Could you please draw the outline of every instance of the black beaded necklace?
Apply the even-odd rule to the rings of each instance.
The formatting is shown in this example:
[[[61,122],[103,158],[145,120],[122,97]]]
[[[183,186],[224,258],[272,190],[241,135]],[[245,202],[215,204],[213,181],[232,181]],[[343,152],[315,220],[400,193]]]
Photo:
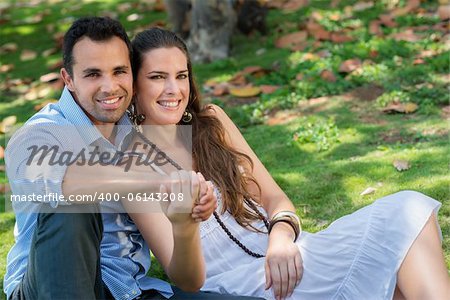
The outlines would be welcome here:
[[[249,249],[244,245],[233,235],[220,218],[219,214],[215,210],[213,213],[214,217],[220,226],[230,239],[237,245],[245,252],[250,255],[256,258],[260,258],[265,256],[265,255],[254,252]],[[166,153],[159,148],[144,135],[139,131],[135,129],[135,134],[152,148],[165,158],[168,162],[178,170],[182,170],[182,167],[168,156]],[[267,219],[257,208],[253,201],[249,200],[246,197],[245,200],[246,204],[254,210],[259,217],[264,223],[266,228],[269,229],[269,223]]]

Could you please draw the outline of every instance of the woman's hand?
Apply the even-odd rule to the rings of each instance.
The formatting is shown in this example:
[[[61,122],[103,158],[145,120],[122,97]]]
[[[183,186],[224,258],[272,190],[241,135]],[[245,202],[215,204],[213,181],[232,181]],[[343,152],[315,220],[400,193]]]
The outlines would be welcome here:
[[[193,208],[201,193],[201,189],[206,189],[206,185],[205,181],[199,178],[198,174],[192,171],[190,172],[182,170],[175,171],[170,174],[170,180],[168,184],[161,184],[160,191],[163,195],[168,193],[176,195],[176,201],[165,201],[159,202],[163,211],[172,224],[172,226],[185,224],[194,223],[190,215]],[[177,198],[181,195],[181,199]]]
[[[276,299],[283,299],[290,296],[294,290],[295,287],[299,284],[303,274],[303,263],[299,249],[292,239],[289,235],[279,234],[277,235],[274,228],[270,235],[269,245],[266,255],[265,267],[266,289],[272,288],[274,295]],[[277,227],[281,225],[290,225],[284,224],[277,224]]]
[[[197,222],[205,221],[209,218],[217,207],[217,200],[215,195],[214,195],[212,182],[205,180],[202,174],[198,172],[198,176],[200,184],[200,196],[198,201],[194,202],[194,208],[193,206],[191,217]]]

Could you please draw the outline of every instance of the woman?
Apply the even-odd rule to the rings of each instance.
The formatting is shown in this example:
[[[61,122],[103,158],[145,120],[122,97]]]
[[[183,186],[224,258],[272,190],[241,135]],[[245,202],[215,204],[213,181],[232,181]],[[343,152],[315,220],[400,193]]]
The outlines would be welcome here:
[[[293,299],[390,299],[394,296],[423,299],[448,299],[449,281],[440,242],[440,233],[436,218],[440,203],[422,194],[410,191],[402,192],[380,199],[368,206],[336,221],[325,230],[314,234],[303,232],[299,236],[299,226],[294,206],[275,182],[243,138],[238,129],[220,108],[212,105],[202,108],[192,76],[192,68],[185,44],[170,31],[154,28],[139,33],[133,41],[135,90],[136,94],[133,119],[142,125],[165,125],[164,130],[140,128],[144,132],[137,135],[136,140],[152,146],[160,153],[168,156],[167,164],[153,168],[164,173],[183,168],[199,171],[215,184],[215,191],[219,205],[214,215],[201,224],[201,238],[207,273],[203,290],[281,299],[289,297]],[[192,163],[184,159],[189,153],[179,133],[183,123],[192,125]],[[132,216],[145,237],[148,226],[145,215]],[[199,215],[195,206],[192,217],[199,219]]]

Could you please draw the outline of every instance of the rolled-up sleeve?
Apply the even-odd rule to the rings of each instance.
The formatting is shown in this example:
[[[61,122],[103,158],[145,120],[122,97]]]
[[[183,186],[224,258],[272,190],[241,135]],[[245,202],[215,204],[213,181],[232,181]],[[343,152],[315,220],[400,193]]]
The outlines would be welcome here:
[[[6,170],[12,192],[11,201],[30,202],[48,202],[52,207],[56,207],[60,204],[69,204],[64,199],[62,191],[62,185],[65,174],[71,160],[75,159],[74,155],[73,146],[69,139],[70,135],[66,127],[52,124],[39,124],[35,125],[27,125],[18,130],[11,139],[8,144],[5,151],[5,156]]]

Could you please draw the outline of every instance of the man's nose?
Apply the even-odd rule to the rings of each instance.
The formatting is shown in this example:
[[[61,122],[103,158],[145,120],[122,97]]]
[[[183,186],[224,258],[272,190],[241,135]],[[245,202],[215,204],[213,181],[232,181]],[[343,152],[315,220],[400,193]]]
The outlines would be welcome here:
[[[103,78],[101,86],[101,92],[108,93],[110,93],[116,91],[117,87],[117,82],[114,77],[105,75]]]

